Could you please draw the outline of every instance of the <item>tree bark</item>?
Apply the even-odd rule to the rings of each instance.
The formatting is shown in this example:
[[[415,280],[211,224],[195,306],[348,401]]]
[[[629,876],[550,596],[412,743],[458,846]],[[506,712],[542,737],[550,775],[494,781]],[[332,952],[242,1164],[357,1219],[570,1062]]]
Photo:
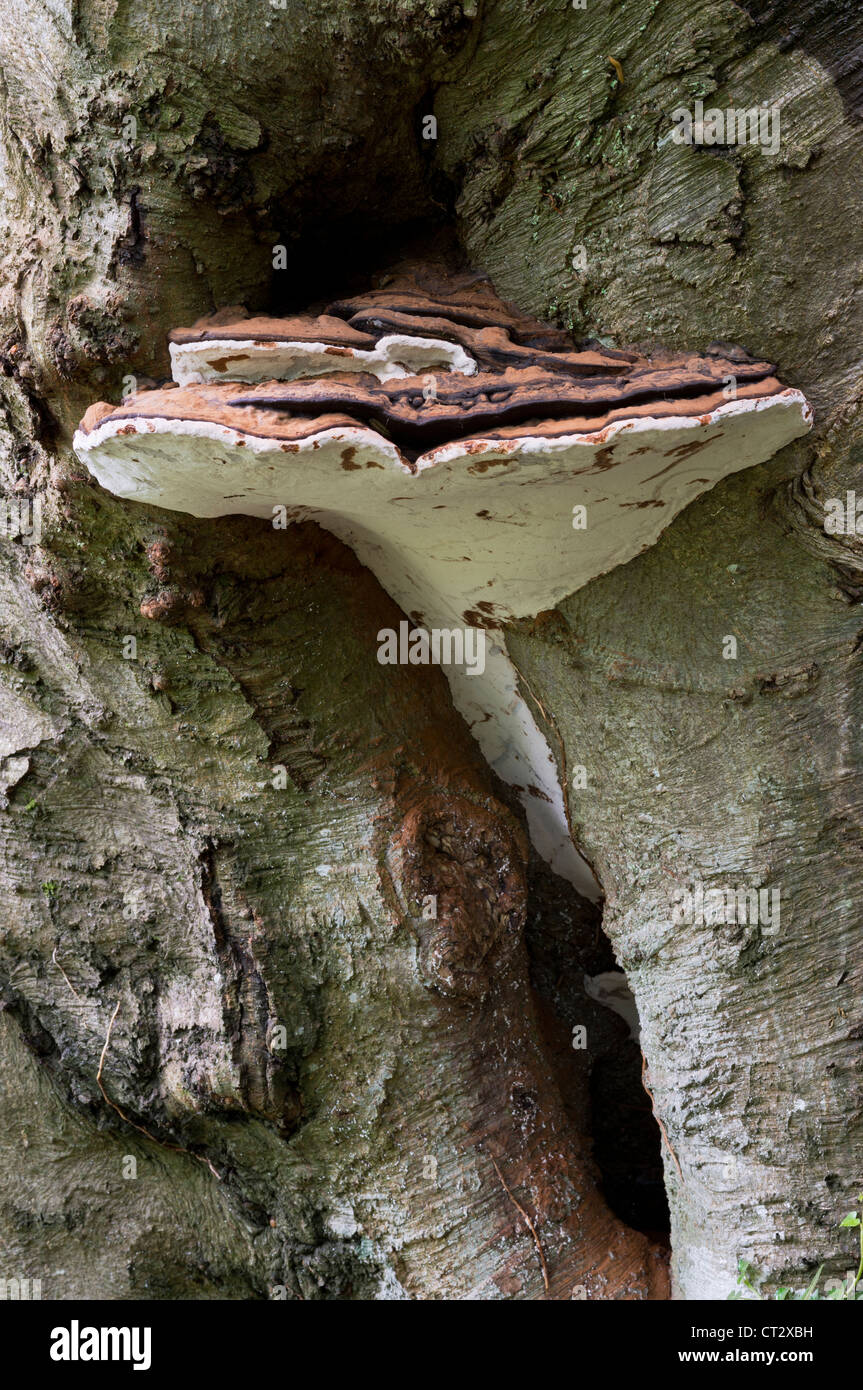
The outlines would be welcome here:
[[[860,340],[860,18],[853,6],[767,5],[598,6],[536,25],[536,10],[502,6],[489,13],[468,92],[456,83],[441,98],[442,127],[457,132],[448,165],[461,173],[460,228],[469,254],[528,307],[619,343],[656,340],[695,349],[714,339],[740,343],[778,363],[783,380],[804,390],[816,409],[816,431],[763,467],[730,478],[686,511],[650,552],[585,589],[508,643],[527,685],[552,715],[569,765],[588,768],[587,790],[571,789],[571,819],[606,892],[605,929],[637,995],[649,1083],[682,1172],[664,1145],[677,1297],[724,1297],[733,1286],[737,1258],[746,1257],[774,1283],[804,1286],[822,1261],[826,1276],[845,1273],[854,1253],[837,1226],[859,1188],[863,964],[859,948],[860,810],[859,537],[825,535],[825,500],[861,490]],[[716,108],[779,105],[782,141],[775,157],[755,147],[695,148],[668,142],[671,110],[699,99]],[[705,889],[771,887],[782,894],[778,932],[756,925],[677,925],[674,895],[700,883]],[[530,30],[534,83],[499,61],[505,37],[523,51]],[[574,244],[586,250],[586,272],[569,265]],[[727,635],[737,637],[737,659],[722,656]],[[622,65],[622,86],[607,54]]]
[[[588,789],[567,788],[575,835],[605,888],[604,928],[637,996],[649,1088],[664,1128],[675,1297],[725,1297],[743,1255],[775,1283],[845,1272],[851,1254],[836,1226],[859,1185],[861,1040],[859,663],[860,539],[825,535],[823,501],[860,485],[860,144],[854,15],[800,3],[790,21],[752,4],[556,3],[330,0],[312,8],[237,0],[217,5],[86,0],[50,10],[25,2],[2,28],[2,477],[7,498],[41,500],[42,538],[2,539],[2,736],[0,1230],[6,1276],[42,1278],[44,1298],[662,1298],[669,1292],[662,1249],[608,1210],[591,1150],[590,1081],[615,1028],[581,991],[581,975],[605,968],[591,912],[532,867],[520,816],[453,710],[444,679],[376,664],[374,634],[402,616],[346,548],[311,525],[280,532],[242,517],[205,522],[115,500],[87,478],[71,452],[71,431],[89,402],[167,375],[167,331],[230,302],[279,311],[359,283],[416,237],[488,271],[502,294],[586,338],[687,349],[726,339],[774,361],[816,406],[816,432],[763,467],[732,477],[686,511],[652,549],[506,637],[551,747],[588,770]],[[717,105],[781,104],[782,147],[689,148],[668,143],[671,110],[700,98]],[[781,927],[677,924],[674,891],[693,886],[780,889]],[[568,1032],[586,1019],[588,1052],[573,1051]],[[435,113],[438,139],[423,141],[421,116]],[[288,248],[288,271],[273,272],[274,246]]]

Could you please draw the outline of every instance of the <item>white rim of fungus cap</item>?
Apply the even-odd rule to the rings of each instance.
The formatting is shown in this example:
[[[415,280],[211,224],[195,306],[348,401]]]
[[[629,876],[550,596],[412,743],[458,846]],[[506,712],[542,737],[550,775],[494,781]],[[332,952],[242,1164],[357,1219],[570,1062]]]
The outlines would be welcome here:
[[[391,334],[380,338],[372,350],[321,342],[216,339],[169,344],[173,379],[181,386],[232,381],[262,382],[275,379],[287,381],[323,375],[337,371],[353,371],[371,374],[383,382],[443,369],[452,374],[474,375],[478,364],[459,344],[433,338]]]
[[[481,674],[456,666],[444,667],[455,701],[493,770],[520,792],[534,846],[556,871],[589,897],[598,897],[597,881],[571,841],[559,768],[519,684],[499,623],[535,615],[653,545],[678,512],[725,477],[764,461],[809,428],[813,413],[802,393],[790,387],[770,396],[733,399],[706,414],[620,418],[590,432],[543,437],[469,438],[436,447],[409,464],[393,442],[364,426],[332,425],[293,441],[249,433],[212,421],[124,416],[121,407],[89,432],[78,431],[73,447],[103,486],[119,496],[204,517],[241,513],[270,519],[277,507],[287,507],[293,520],[314,520],[348,544],[405,613],[427,629],[477,625],[486,629],[485,671]],[[575,504],[587,506],[588,525],[576,532],[571,519]],[[668,445],[676,434],[681,455],[670,463]],[[477,612],[489,615],[481,624],[468,621]]]

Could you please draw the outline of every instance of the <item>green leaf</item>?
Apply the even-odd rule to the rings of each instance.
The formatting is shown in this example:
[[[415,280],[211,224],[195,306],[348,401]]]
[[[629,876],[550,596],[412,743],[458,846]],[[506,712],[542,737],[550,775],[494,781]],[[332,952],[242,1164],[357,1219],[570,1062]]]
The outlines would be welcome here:
[[[802,1296],[802,1300],[810,1299],[813,1291],[816,1287],[822,1271],[823,1269],[823,1264],[818,1267],[818,1268],[810,1283]]]
[[[861,1223],[856,1212],[851,1212],[839,1223],[841,1227],[859,1227]]]

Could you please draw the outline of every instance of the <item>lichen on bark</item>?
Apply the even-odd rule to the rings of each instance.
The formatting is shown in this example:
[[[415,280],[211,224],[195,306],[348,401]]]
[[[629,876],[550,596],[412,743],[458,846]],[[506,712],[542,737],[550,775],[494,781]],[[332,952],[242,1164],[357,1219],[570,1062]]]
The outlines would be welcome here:
[[[793,35],[751,3],[591,5],[332,0],[323,5],[108,3],[20,7],[2,35],[2,475],[5,494],[44,499],[41,545],[2,540],[3,860],[0,1212],[8,1273],[43,1278],[43,1297],[537,1298],[546,1293],[534,1240],[496,1173],[535,1217],[555,1297],[662,1297],[668,1289],[660,1253],[604,1207],[590,1150],[587,1062],[567,1046],[571,1010],[534,939],[534,974],[558,1010],[531,994],[522,930],[527,852],[519,819],[453,712],[445,685],[375,663],[373,633],[401,616],[348,551],[310,526],[280,534],[244,518],[205,523],[116,501],[88,480],[70,454],[70,431],[90,401],[167,374],[166,332],[226,303],[276,310],[351,286],[422,223],[429,239],[483,269],[522,308],[609,343],[699,349],[720,338],[774,361],[817,407],[816,434],[758,470],[728,480],[681,516],[653,549],[507,637],[519,667],[589,785],[569,787],[572,823],[606,890],[605,928],[638,997],[651,1091],[682,1168],[666,1159],[677,1297],[725,1296],[741,1254],[776,1281],[846,1268],[835,1225],[859,1176],[860,976],[859,538],[823,534],[823,502],[860,482],[859,125],[845,76],[829,58],[844,33],[814,5],[796,5]],[[690,879],[780,884],[781,932],[671,930],[669,888]],[[672,108],[696,100],[782,103],[782,150],[682,148],[665,142]],[[416,917],[416,896],[440,877],[472,902],[466,938]],[[502,915],[491,865],[508,861]],[[438,140],[423,143],[418,117],[435,113]],[[738,636],[738,660],[721,657],[727,633]],[[272,270],[275,245],[287,247],[287,271]],[[595,970],[582,938],[571,960]]]

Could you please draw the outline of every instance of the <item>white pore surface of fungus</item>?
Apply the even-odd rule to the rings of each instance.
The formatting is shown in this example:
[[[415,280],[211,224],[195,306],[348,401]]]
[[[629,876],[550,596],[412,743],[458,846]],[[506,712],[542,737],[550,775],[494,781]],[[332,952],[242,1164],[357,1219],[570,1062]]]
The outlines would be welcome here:
[[[112,416],[75,436],[74,449],[102,485],[118,496],[203,517],[242,513],[270,520],[284,506],[293,520],[314,520],[349,545],[401,608],[427,629],[486,625],[486,667],[481,674],[462,666],[445,667],[455,701],[492,768],[521,795],[535,847],[556,871],[592,897],[597,883],[572,842],[557,764],[520,688],[500,624],[550,609],[571,593],[651,546],[680,510],[726,475],[763,461],[807,429],[812,414],[800,391],[786,389],[762,398],[729,401],[707,415],[621,418],[597,431],[550,437],[477,438],[444,444],[408,463],[396,445],[366,425],[313,429],[286,452],[283,441],[207,420]],[[587,526],[573,527],[573,507],[587,507]]]
[[[173,379],[181,386],[211,382],[289,380],[331,373],[335,369],[368,373],[382,382],[440,370],[471,375],[478,369],[475,361],[460,345],[431,338],[392,334],[380,338],[372,350],[323,343],[209,338],[205,341],[170,343]]]

